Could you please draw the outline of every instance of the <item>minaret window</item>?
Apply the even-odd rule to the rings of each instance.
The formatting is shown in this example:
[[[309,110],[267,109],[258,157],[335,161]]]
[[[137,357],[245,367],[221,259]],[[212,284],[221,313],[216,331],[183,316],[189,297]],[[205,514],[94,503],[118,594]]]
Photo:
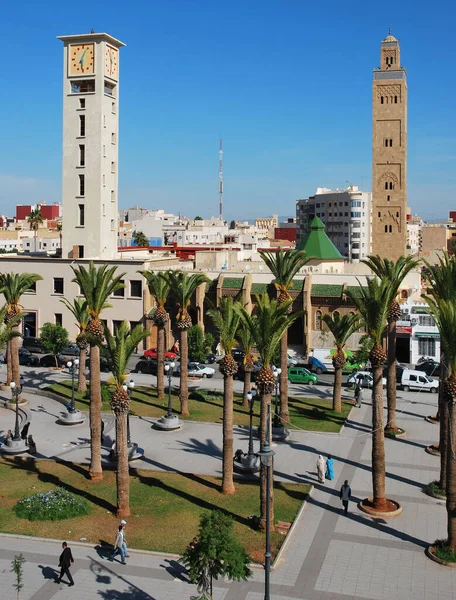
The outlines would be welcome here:
[[[392,225],[390,225],[389,228],[389,232],[392,233]]]
[[[394,96],[394,103],[397,103],[398,101],[398,97],[396,96]]]
[[[388,227],[389,226],[385,225],[385,233],[389,232],[388,231]]]
[[[381,96],[381,104],[385,103],[384,102],[384,98],[385,97]]]
[[[387,201],[390,201],[390,195],[387,195]]]

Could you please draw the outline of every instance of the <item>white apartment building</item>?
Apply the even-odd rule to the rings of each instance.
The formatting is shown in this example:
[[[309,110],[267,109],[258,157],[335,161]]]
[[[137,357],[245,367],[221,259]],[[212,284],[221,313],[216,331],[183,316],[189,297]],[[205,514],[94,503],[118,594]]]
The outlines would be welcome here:
[[[360,191],[357,186],[352,185],[344,190],[331,190],[327,188],[317,188],[315,195],[305,199],[296,200],[297,238],[296,242],[297,246],[301,240],[308,232],[310,223],[314,216],[318,216],[326,226],[326,233],[342,255],[352,262],[356,262],[365,258],[371,253],[372,242],[371,237],[371,213],[372,193]]]
[[[407,215],[406,228],[407,226],[407,252],[412,255],[418,254],[420,252],[422,244],[422,236],[423,220],[417,215],[414,216],[409,213]]]
[[[117,254],[118,189],[118,116],[119,84],[119,48],[126,44],[105,33],[92,33],[88,34],[60,36],[64,44],[63,95],[63,155],[62,178],[63,228],[63,246],[62,257],[67,258],[99,258],[107,260],[114,259]]]

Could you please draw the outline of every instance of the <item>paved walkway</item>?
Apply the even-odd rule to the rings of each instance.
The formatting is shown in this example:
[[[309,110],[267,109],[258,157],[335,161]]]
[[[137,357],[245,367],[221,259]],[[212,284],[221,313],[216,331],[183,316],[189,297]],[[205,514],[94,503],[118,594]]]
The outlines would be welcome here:
[[[431,562],[424,555],[425,545],[446,534],[446,512],[444,504],[422,494],[420,487],[438,476],[438,459],[425,453],[424,447],[438,438],[438,427],[424,421],[423,416],[435,412],[436,396],[428,394],[415,394],[413,403],[399,394],[400,424],[409,432],[405,440],[386,440],[388,496],[400,501],[405,509],[403,515],[392,520],[373,519],[360,512],[353,501],[347,518],[342,514],[338,491],[345,478],[350,481],[355,501],[371,494],[370,452],[370,405],[353,410],[347,425],[339,436],[294,431],[290,442],[276,447],[276,477],[286,480],[312,482],[315,489],[271,578],[271,596],[273,600],[347,600],[353,598],[361,600],[447,599],[456,598],[456,572]],[[73,571],[76,584],[72,589],[52,582],[60,547],[58,542],[0,536],[0,597],[6,600],[15,598],[9,561],[20,551],[25,554],[25,586],[20,600],[48,600],[52,598],[126,600],[185,600],[196,594],[195,588],[189,584],[175,557],[132,551],[128,566],[107,562],[92,545],[71,544],[76,561]],[[141,440],[146,456],[145,467],[219,474],[220,468],[221,428],[217,425],[189,423],[180,431],[166,434],[153,431],[149,419],[132,419],[132,438]],[[78,462],[88,458],[88,448],[84,445],[88,435],[88,425],[70,431],[54,424],[60,408],[53,401],[30,396],[34,435],[39,439],[38,452],[47,456],[64,456]],[[218,600],[260,600],[264,597],[263,570],[255,568],[253,579],[246,583],[216,582],[214,597]],[[316,482],[315,471],[316,455],[321,452],[333,454],[337,480],[321,485]],[[12,413],[0,408],[0,426],[3,431],[11,427]],[[241,428],[235,432],[241,448],[246,446],[246,432]]]

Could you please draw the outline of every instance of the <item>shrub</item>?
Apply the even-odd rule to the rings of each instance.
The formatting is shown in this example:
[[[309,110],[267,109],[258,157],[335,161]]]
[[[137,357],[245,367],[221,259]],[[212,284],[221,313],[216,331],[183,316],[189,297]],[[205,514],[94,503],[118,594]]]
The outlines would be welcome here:
[[[77,497],[62,488],[57,488],[47,492],[40,492],[22,499],[16,504],[14,509],[17,516],[32,521],[39,521],[48,520],[52,521],[66,519],[89,514],[89,506],[86,500]]]
[[[423,492],[429,495],[435,495],[442,496],[446,497],[446,493],[445,489],[441,488],[439,482],[437,481],[432,481],[432,482],[428,484],[423,487]]]
[[[435,550],[434,552],[435,556],[441,560],[447,562],[456,562],[456,552],[448,546],[448,540],[435,540],[434,545]]]

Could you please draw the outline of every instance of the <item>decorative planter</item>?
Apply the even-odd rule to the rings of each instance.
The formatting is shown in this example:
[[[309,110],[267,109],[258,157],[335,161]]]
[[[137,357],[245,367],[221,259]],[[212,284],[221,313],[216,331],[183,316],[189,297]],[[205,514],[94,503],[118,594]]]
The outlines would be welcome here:
[[[373,498],[366,498],[358,504],[358,508],[362,511],[371,516],[374,517],[391,518],[399,516],[403,511],[403,507],[397,502],[386,498],[388,505],[388,510],[384,511],[380,511],[376,509],[372,506],[373,502]]]
[[[456,568],[456,562],[450,562],[444,561],[439,558],[434,554],[435,550],[435,546],[431,545],[428,545],[425,550],[425,554],[428,558],[437,563],[443,566],[449,567],[452,568]]]
[[[425,417],[425,420],[430,423],[438,425],[440,421],[433,416],[430,415],[430,416]]]
[[[425,451],[429,454],[439,457],[440,455],[440,450],[433,445],[431,445],[427,447],[426,446]]]

